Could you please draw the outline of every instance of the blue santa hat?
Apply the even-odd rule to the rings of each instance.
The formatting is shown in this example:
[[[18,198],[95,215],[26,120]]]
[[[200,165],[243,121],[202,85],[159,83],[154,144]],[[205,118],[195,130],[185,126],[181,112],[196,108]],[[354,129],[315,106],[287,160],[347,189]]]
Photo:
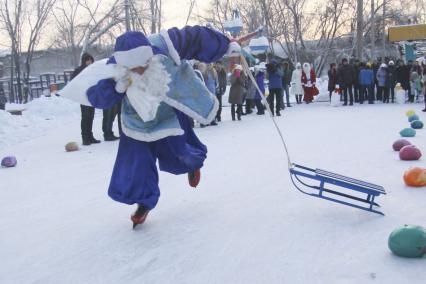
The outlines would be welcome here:
[[[141,66],[146,66],[149,62],[152,57],[157,54],[165,54],[160,49],[152,45],[144,34],[140,32],[135,31],[131,31],[123,34],[116,39],[113,57],[109,59],[108,63],[114,63],[125,67],[130,69]]]

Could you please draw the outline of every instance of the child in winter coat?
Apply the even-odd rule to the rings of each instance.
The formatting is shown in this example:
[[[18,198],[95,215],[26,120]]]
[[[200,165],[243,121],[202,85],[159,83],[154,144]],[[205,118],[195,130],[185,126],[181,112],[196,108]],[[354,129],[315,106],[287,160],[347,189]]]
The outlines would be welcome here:
[[[237,115],[237,119],[241,121],[242,110],[242,106],[245,90],[244,86],[245,82],[245,75],[242,69],[242,65],[235,65],[231,78],[231,85],[228,102],[231,104],[231,112],[232,120],[235,121],[235,112]]]
[[[413,71],[410,76],[410,80],[411,94],[414,94],[418,101],[419,96],[422,92],[423,86],[421,79],[421,77],[418,73],[417,71]]]

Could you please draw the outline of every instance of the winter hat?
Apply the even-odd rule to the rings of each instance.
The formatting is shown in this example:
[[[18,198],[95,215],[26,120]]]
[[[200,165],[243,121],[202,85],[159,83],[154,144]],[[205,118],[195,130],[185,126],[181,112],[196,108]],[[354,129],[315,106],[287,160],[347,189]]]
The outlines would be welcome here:
[[[384,63],[383,62],[380,66],[380,68],[385,68],[388,66]]]
[[[243,70],[242,66],[238,64],[236,64],[234,68],[234,70]]]
[[[298,69],[301,69],[301,64],[298,62],[296,65],[297,70]]]
[[[152,45],[144,34],[140,32],[135,31],[131,31],[123,34],[116,39],[113,57],[107,63],[115,63],[124,67],[130,69],[141,66],[146,66],[149,62],[152,57],[157,54],[164,54],[160,49]]]
[[[309,63],[304,63],[303,66],[304,69],[307,69],[311,67]]]
[[[392,61],[389,61],[389,65],[393,66],[395,64],[394,61],[390,60]]]

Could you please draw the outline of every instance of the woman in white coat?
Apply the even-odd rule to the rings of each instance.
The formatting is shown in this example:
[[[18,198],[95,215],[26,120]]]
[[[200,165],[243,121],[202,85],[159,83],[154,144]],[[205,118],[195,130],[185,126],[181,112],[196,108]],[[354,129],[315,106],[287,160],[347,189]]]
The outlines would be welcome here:
[[[301,104],[304,92],[302,84],[302,68],[300,63],[297,63],[296,65],[296,69],[294,70],[292,74],[291,85],[291,94],[295,96],[297,103],[297,104]]]

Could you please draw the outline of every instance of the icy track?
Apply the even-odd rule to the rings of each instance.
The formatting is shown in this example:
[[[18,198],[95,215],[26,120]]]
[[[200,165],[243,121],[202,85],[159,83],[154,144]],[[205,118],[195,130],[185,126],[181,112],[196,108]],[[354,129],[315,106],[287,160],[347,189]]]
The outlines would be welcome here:
[[[199,138],[209,146],[208,158],[202,172],[201,185],[195,190],[188,186],[186,177],[160,173],[161,198],[157,208],[150,213],[146,223],[137,230],[132,230],[129,217],[135,207],[116,203],[107,197],[107,188],[119,142],[104,142],[68,154],[63,149],[68,141],[80,141],[78,105],[60,102],[56,104],[62,111],[56,114],[42,108],[35,114],[23,113],[38,123],[24,131],[6,116],[1,117],[1,123],[8,119],[9,126],[2,129],[0,156],[15,154],[18,160],[17,168],[0,169],[0,283],[310,283],[426,283],[426,259],[404,259],[392,255],[387,247],[388,236],[393,229],[404,224],[426,225],[426,189],[407,188],[402,181],[403,172],[410,166],[426,166],[423,158],[415,162],[401,162],[391,146],[402,128],[409,126],[404,112],[412,107],[425,122],[426,115],[421,112],[422,105],[369,105],[333,108],[321,103],[293,107],[285,110],[277,120],[287,140],[293,161],[307,166],[321,168],[383,185],[388,194],[379,198],[385,217],[303,195],[292,187],[279,139],[269,118],[254,115],[244,116],[242,121],[230,122],[230,108],[224,108],[223,122],[218,127],[196,128]],[[426,129],[417,131],[417,136],[409,139],[426,155]],[[101,138],[101,116],[99,112],[95,119],[95,137]]]

